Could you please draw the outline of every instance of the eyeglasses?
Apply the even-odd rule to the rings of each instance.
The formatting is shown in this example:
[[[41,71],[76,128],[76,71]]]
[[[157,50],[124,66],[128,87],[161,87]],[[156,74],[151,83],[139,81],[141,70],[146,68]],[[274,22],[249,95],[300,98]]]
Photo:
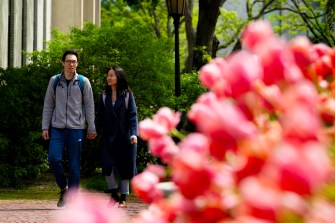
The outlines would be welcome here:
[[[65,63],[70,64],[77,64],[77,61],[73,60],[66,60]]]

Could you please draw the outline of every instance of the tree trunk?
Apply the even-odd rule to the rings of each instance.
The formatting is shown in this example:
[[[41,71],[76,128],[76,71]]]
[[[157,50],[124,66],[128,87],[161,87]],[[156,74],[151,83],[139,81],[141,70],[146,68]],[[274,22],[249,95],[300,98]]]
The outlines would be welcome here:
[[[334,38],[333,37],[333,41],[335,37],[335,1],[333,0],[328,0],[326,4],[326,23],[328,27],[329,31]],[[332,43],[335,44],[335,42]]]
[[[185,20],[185,24],[186,36],[188,45],[187,47],[188,53],[187,58],[185,62],[185,67],[183,71],[181,72],[185,73],[189,73],[192,72],[193,56],[194,49],[193,49],[195,45],[195,31],[192,25],[192,13],[194,0],[186,0],[185,9],[185,14],[184,16]]]
[[[213,48],[213,42],[215,34],[215,29],[216,25],[220,12],[220,8],[226,0],[199,0],[199,15],[197,27],[196,38],[196,46],[195,44],[196,50],[194,51],[193,62],[193,69],[199,70],[206,62],[203,58],[204,55],[209,55],[211,56],[216,54],[212,52]]]

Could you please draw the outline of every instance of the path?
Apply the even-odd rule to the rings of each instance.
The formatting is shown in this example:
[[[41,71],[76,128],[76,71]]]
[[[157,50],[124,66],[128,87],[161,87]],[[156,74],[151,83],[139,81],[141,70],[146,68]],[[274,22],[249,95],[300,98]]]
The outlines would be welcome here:
[[[0,200],[0,222],[3,223],[57,223],[57,218],[62,216],[66,216],[70,213],[68,208],[59,208],[56,206],[57,200]],[[131,199],[133,200],[128,201],[128,208],[122,210],[126,210],[126,217],[129,218],[128,222],[142,210],[146,209],[147,205],[142,203],[138,200]],[[99,198],[101,203],[103,207],[107,206],[109,199],[106,195],[103,197]],[[113,209],[117,209],[116,205]]]

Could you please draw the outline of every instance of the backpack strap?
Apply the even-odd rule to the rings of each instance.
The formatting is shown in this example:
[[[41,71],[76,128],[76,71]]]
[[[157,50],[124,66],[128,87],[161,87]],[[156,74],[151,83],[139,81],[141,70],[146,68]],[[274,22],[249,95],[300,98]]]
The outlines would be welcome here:
[[[127,91],[126,95],[125,100],[126,109],[128,109],[129,96],[129,92]],[[103,102],[105,104],[106,95],[105,90],[102,94]]]
[[[56,88],[60,80],[60,78],[61,74],[57,74],[54,80],[53,84],[54,92],[56,92]]]
[[[105,105],[106,96],[106,92],[104,90],[102,93],[102,97],[104,105]]]
[[[83,95],[84,85],[84,80],[83,75],[79,74],[78,75],[79,83],[78,83],[82,93]]]
[[[125,101],[126,109],[128,109],[129,96],[129,92],[127,91],[125,98]]]
[[[84,80],[83,75],[79,74],[78,75],[78,82],[79,80],[78,84],[80,88],[82,94],[83,96],[84,84]],[[56,90],[56,88],[60,80],[60,78],[61,74],[57,74],[54,81],[53,85],[54,89],[54,93]]]

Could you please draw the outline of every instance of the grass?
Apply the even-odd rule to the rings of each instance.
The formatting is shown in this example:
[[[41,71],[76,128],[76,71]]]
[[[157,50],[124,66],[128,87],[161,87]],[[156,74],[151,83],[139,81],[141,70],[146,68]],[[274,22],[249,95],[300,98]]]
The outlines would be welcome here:
[[[32,182],[26,182],[26,186],[25,186],[21,189],[5,188],[1,188],[0,191],[0,199],[2,200],[25,199],[57,199],[59,190],[52,175],[50,174],[44,174],[40,176],[37,179]]]
[[[41,200],[58,199],[60,190],[57,185],[52,174],[47,173],[40,176],[32,182],[27,182],[25,187],[21,189],[5,188],[0,188],[0,200],[22,200],[20,199],[29,200]],[[93,176],[81,176],[80,188],[91,191],[100,192],[106,192],[107,188],[105,178],[101,174],[97,174]],[[138,200],[134,195],[130,194],[127,198],[129,197],[130,200]]]

